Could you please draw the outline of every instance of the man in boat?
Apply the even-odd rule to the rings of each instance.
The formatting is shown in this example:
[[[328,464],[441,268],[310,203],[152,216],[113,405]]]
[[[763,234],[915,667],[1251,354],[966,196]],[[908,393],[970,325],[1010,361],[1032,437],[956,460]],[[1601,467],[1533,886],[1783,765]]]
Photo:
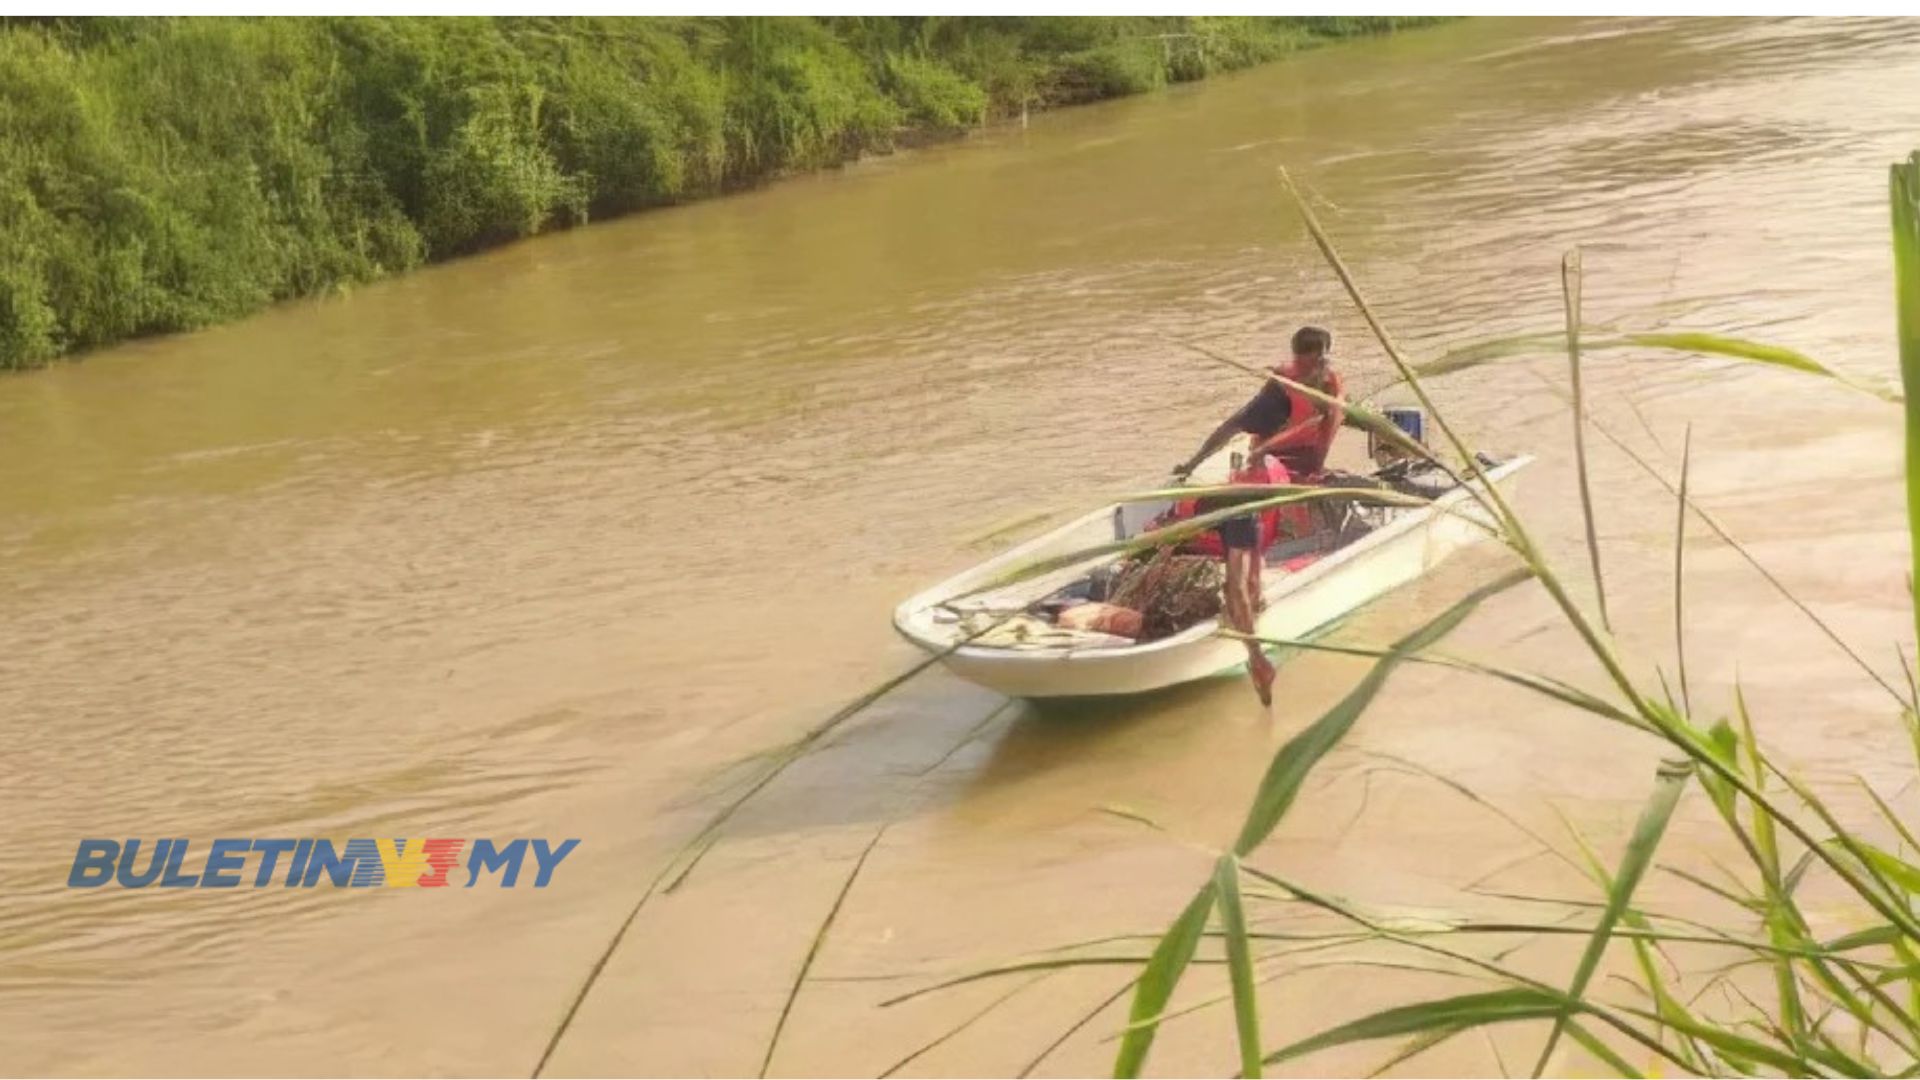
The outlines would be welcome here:
[[[1292,361],[1272,369],[1273,373],[1335,399],[1332,405],[1272,379],[1210,435],[1192,457],[1176,466],[1173,474],[1181,480],[1240,433],[1248,436],[1254,448],[1249,462],[1269,453],[1285,467],[1294,482],[1308,482],[1323,469],[1333,439],[1344,419],[1342,382],[1328,362],[1332,339],[1328,330],[1306,325],[1292,334]]]
[[[1271,379],[1252,398],[1210,434],[1193,456],[1175,467],[1174,476],[1183,480],[1201,463],[1241,433],[1253,444],[1244,467],[1231,478],[1238,483],[1310,483],[1324,468],[1328,452],[1344,418],[1342,382],[1329,363],[1331,333],[1319,327],[1303,326],[1291,336],[1292,362],[1273,369],[1275,374],[1322,393],[1327,401]],[[1245,634],[1254,634],[1262,596],[1261,570],[1265,547],[1275,532],[1257,514],[1224,521],[1216,530],[1226,563],[1223,611],[1227,625]],[[1248,671],[1261,704],[1269,706],[1276,669],[1257,642],[1247,642]],[[1195,510],[1205,512],[1248,501],[1250,497],[1202,500]]]

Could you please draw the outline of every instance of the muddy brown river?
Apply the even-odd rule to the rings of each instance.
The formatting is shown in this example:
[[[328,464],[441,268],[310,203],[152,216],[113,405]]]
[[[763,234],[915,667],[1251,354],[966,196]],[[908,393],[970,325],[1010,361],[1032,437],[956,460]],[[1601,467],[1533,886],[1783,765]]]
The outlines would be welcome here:
[[[669,859],[792,738],[919,659],[888,625],[897,600],[1108,494],[1157,481],[1251,387],[1168,339],[1265,362],[1303,320],[1330,325],[1349,386],[1379,386],[1389,367],[1281,198],[1274,168],[1294,170],[1389,323],[1420,357],[1486,335],[1558,327],[1560,252],[1584,246],[1589,322],[1715,330],[1795,346],[1864,381],[1895,378],[1885,166],[1920,145],[1920,27],[1898,22],[1474,21],[1329,48],[1237,76],[1081,109],[737,196],[590,226],[205,332],[127,345],[0,386],[0,1073],[526,1074],[631,906]],[[1159,931],[1209,871],[1274,748],[1352,686],[1364,661],[1314,654],[1285,662],[1271,716],[1232,679],[1098,708],[1034,710],[931,671],[879,700],[749,801],[686,878],[635,918],[547,1067],[552,1074],[752,1074],[797,972],[853,863],[884,826],[786,1022],[772,1073],[878,1075],[1020,985],[992,980],[881,1008],[936,979],[1097,936]],[[1493,911],[1486,889],[1590,898],[1592,887],[1479,805],[1381,755],[1417,761],[1562,842],[1561,814],[1603,852],[1616,853],[1653,781],[1652,741],[1502,686],[1427,668],[1401,672],[1256,860],[1324,889],[1399,908]],[[1725,362],[1610,353],[1587,372],[1596,420],[1671,471],[1691,423],[1696,497],[1890,679],[1908,637],[1898,409],[1829,383]],[[1911,761],[1888,698],[1729,549],[1695,526],[1688,551],[1690,689],[1702,714],[1727,710],[1737,673],[1765,737],[1813,783],[1857,811],[1856,772],[1911,810]],[[66,872],[83,837],[579,837],[546,889],[68,889]],[[1440,405],[1485,448],[1537,454],[1519,502],[1565,573],[1587,582],[1560,358],[1479,367],[1433,383]],[[1673,666],[1672,498],[1602,442],[1592,460],[1612,616],[1637,674]],[[1017,1073],[1131,976],[1124,966],[1058,971],[903,1066],[904,1075]],[[1302,967],[1265,988],[1269,1041],[1458,984],[1404,971]],[[1453,645],[1598,688],[1600,676],[1537,587],[1490,602]],[[1336,639],[1377,644],[1420,623],[1507,562],[1484,546],[1350,618]],[[1223,1075],[1238,1067],[1230,1016],[1217,1007],[1168,1024],[1149,1069]],[[1537,1030],[1457,1040],[1400,1071],[1480,1074],[1538,1052]],[[1110,1007],[1037,1062],[1038,1075],[1104,1072],[1125,1007]],[[1684,867],[1727,855],[1702,798],[1685,801],[1663,857]],[[1365,1070],[1388,1046],[1310,1057],[1296,1071]],[[1697,890],[1655,873],[1648,901],[1706,911]],[[1567,971],[1568,947],[1535,945],[1519,956],[1544,974]],[[1597,1071],[1568,1049],[1554,1071]],[[1210,970],[1182,1001],[1218,992]]]

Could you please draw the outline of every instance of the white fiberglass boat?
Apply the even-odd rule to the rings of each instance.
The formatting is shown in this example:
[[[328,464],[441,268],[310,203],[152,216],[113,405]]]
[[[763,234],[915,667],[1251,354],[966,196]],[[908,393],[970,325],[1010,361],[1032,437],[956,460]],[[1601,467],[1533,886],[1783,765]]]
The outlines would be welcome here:
[[[978,565],[905,601],[895,610],[895,628],[963,678],[1013,697],[1050,698],[1136,694],[1236,670],[1246,661],[1243,644],[1217,634],[1218,619],[1209,619],[1150,642],[1052,626],[1034,615],[1037,605],[1123,557],[1116,553],[1084,561],[1002,587],[990,587],[1014,568],[1139,535],[1166,504],[1121,503],[1105,506]],[[1430,505],[1367,505],[1357,502],[1330,502],[1338,523],[1317,534],[1270,548],[1262,573],[1264,608],[1256,622],[1260,637],[1303,639],[1390,590],[1418,578],[1451,553],[1486,536],[1491,521],[1467,489],[1494,482],[1505,494],[1533,458],[1522,456],[1500,462],[1483,461],[1484,474],[1466,486],[1451,485],[1436,470],[1428,476],[1444,484]],[[1197,469],[1198,483],[1225,483],[1227,450]]]

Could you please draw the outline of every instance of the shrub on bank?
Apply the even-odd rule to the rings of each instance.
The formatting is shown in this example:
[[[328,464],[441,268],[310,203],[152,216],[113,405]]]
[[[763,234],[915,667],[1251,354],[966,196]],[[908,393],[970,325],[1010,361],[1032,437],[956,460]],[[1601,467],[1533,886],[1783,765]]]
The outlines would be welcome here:
[[[337,289],[552,228],[703,195],[893,147],[906,132],[947,133],[1037,107],[1132,93],[1270,59],[1317,39],[1384,30],[1392,21],[1279,18],[835,18],[324,18],[0,18],[0,369],[38,366],[62,354],[149,333],[186,330],[250,313],[273,301]]]

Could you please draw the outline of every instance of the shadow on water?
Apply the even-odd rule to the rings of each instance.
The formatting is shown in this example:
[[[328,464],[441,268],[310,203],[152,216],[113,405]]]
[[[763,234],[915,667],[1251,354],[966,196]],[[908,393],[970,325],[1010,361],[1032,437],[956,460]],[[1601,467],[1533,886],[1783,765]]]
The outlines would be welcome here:
[[[1138,750],[1132,743],[1158,743],[1228,704],[1228,691],[1241,689],[1236,679],[1219,676],[1138,695],[1021,702],[1004,730],[993,740],[989,754],[967,776],[964,798],[1030,777],[1105,758],[1131,758]]]
[[[876,703],[868,722],[793,762],[743,807],[725,829],[728,838],[764,837],[826,828],[900,820],[931,804],[964,814],[994,806],[1000,797],[1042,782],[1061,792],[1088,786],[1101,787],[1172,741],[1183,742],[1210,718],[1237,704],[1245,685],[1235,678],[1214,678],[1141,695],[1047,701],[1004,699],[935,679],[928,686],[903,689],[897,698]],[[707,799],[712,806],[740,792],[770,759],[746,760],[709,788]]]
[[[1138,694],[1031,700],[1026,702],[1028,717],[1037,724],[1067,728],[1083,724],[1109,726],[1115,723],[1127,723],[1149,714],[1182,707],[1232,683],[1240,672],[1236,669],[1231,672]]]

